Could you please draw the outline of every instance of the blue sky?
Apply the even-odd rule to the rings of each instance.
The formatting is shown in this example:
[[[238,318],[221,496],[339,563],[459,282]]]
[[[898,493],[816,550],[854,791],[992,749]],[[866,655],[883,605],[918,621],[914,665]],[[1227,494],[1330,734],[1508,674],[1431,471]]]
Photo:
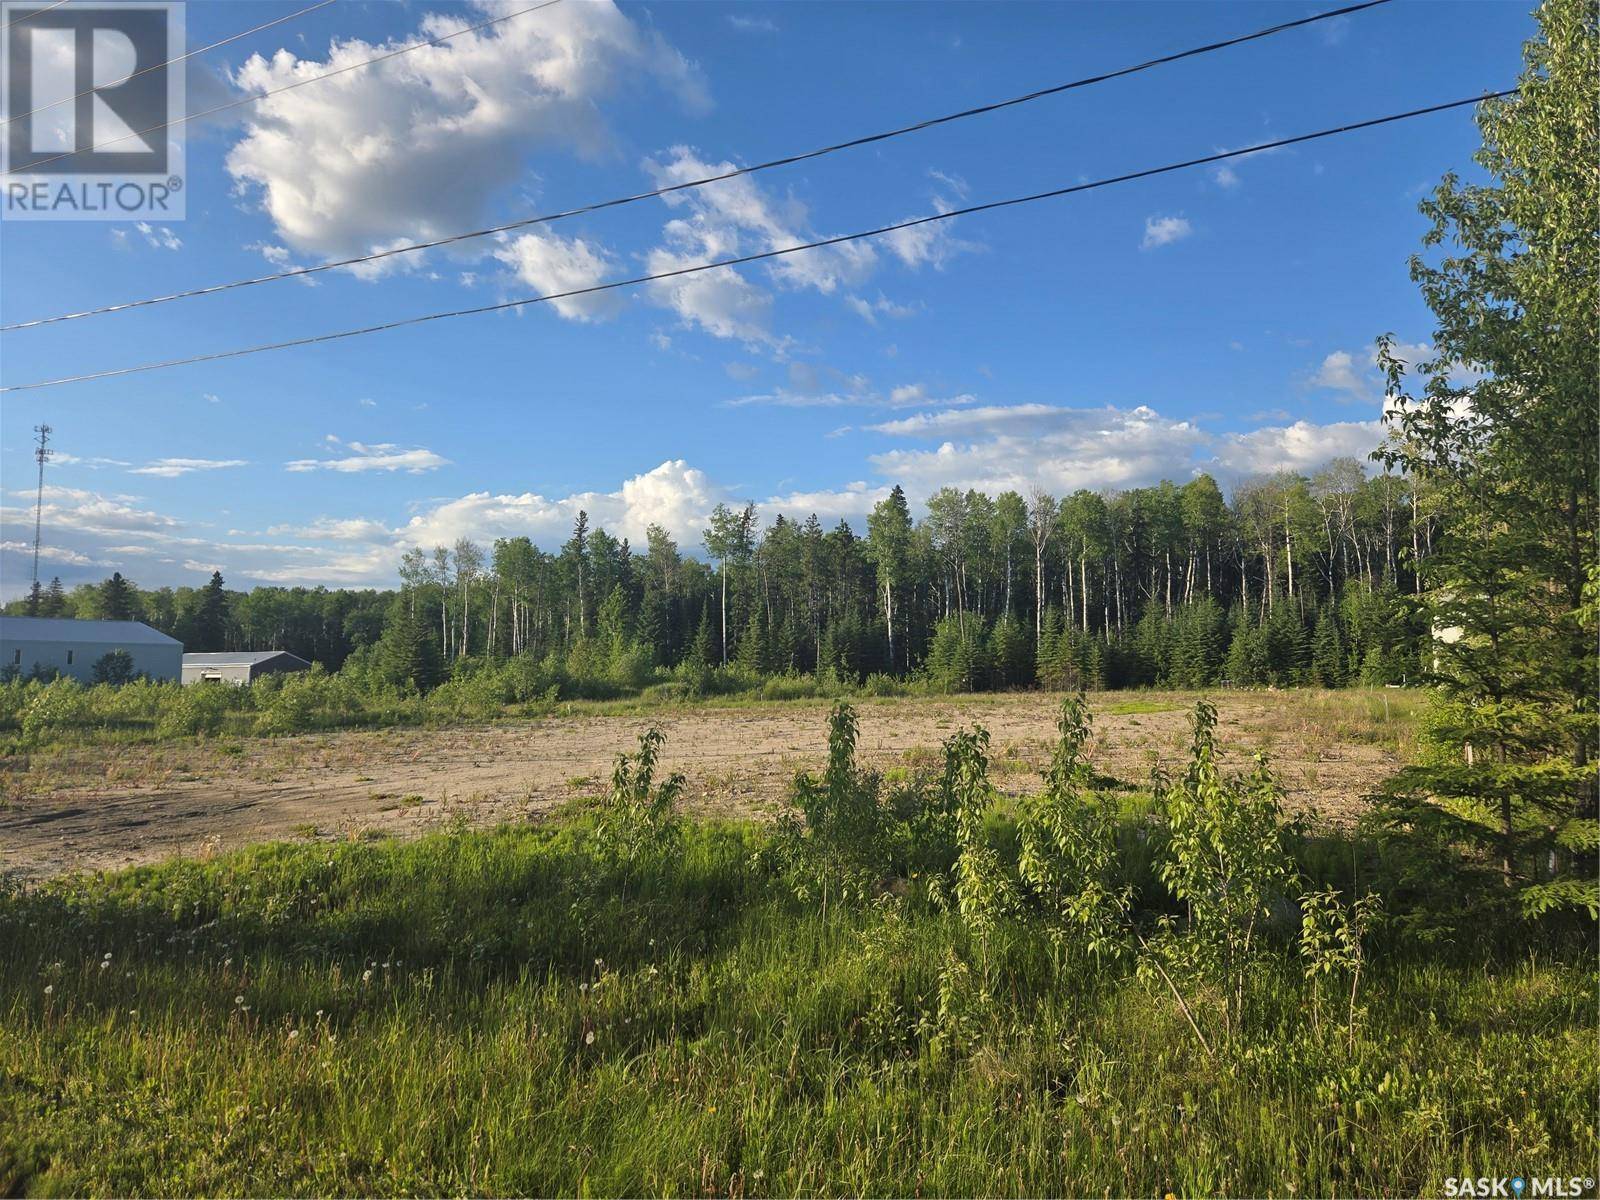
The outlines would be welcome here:
[[[389,584],[404,546],[525,533],[555,545],[578,509],[635,540],[656,520],[690,547],[718,499],[854,523],[896,481],[917,501],[940,486],[1117,488],[1209,470],[1226,480],[1281,467],[1305,471],[1376,444],[1382,392],[1370,361],[1378,333],[1425,344],[1432,326],[1406,270],[1425,226],[1416,201],[1447,170],[1470,173],[1478,134],[1467,110],[933,227],[924,236],[804,254],[689,281],[212,364],[8,395],[0,400],[0,592],[26,589],[32,528],[31,426],[55,426],[42,573],[73,582],[120,570],[144,586],[190,582],[219,567],[232,583]],[[187,220],[148,227],[90,222],[0,225],[0,314],[6,323],[257,274],[609,197],[894,126],[1292,19],[1322,6],[1287,4],[611,4],[568,0],[443,45],[302,88],[189,131]],[[360,279],[343,271],[3,336],[0,382],[12,384],[465,307],[878,225],[947,207],[1041,190],[1510,86],[1533,23],[1524,4],[1395,2],[1372,11],[861,150],[441,252],[402,256]],[[189,76],[190,108],[372,56],[381,47],[526,7],[527,0],[466,5],[341,2],[208,55]],[[188,42],[203,45],[302,5],[190,3]]]

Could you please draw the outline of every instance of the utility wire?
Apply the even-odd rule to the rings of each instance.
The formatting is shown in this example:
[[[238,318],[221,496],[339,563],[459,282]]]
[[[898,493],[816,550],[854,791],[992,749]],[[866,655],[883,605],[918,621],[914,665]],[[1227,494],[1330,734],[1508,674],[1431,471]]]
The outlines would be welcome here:
[[[182,125],[201,118],[249,104],[342,74],[374,65],[413,51],[437,45],[452,39],[557,4],[562,0],[544,0],[544,2],[490,19],[423,42],[409,44],[384,54],[273,89],[222,104],[166,122],[156,124],[80,149],[76,149],[30,163],[28,170],[33,172],[46,165],[81,154],[90,153],[144,134]]]
[[[175,301],[367,263],[397,255],[425,250],[621,206],[820,157],[990,113],[1269,36],[1276,33],[1385,4],[1390,0],[1370,0],[1146,61],[1110,72],[1091,76],[905,126],[728,171],[643,192],[367,254],[164,295],[0,326],[0,333],[9,332]]]
[[[140,69],[127,76],[126,82],[147,73],[177,64],[194,57],[332,4],[335,0],[319,0],[309,6],[187,52],[175,58]],[[24,113],[0,119],[0,125],[6,125],[95,93],[92,88],[40,106]]]
[[[68,0],[55,0],[44,7],[35,9],[13,19],[4,26],[4,31],[8,33],[19,25],[33,18],[68,4]]]
[[[233,358],[362,336],[441,320],[520,308],[534,304],[582,296],[775,258],[803,251],[853,242],[955,218],[1060,197],[1410,119],[1516,94],[1519,89],[1513,88],[1416,109],[1084,183],[956,209],[862,231],[773,250],[716,260],[663,272],[481,306],[433,313],[357,328],[247,347],[0,388],[0,393],[26,391]]]

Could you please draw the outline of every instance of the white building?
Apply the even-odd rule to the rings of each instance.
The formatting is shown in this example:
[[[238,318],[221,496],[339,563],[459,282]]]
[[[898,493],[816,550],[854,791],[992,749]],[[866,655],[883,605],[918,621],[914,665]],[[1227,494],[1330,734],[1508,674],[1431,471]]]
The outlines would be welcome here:
[[[204,682],[228,682],[239,685],[249,684],[267,674],[305,671],[312,665],[302,658],[284,651],[259,651],[255,652],[215,652],[187,653],[182,656],[182,682],[186,685]]]
[[[182,643],[140,622],[11,616],[0,616],[0,670],[28,675],[36,668],[89,683],[93,681],[95,664],[108,654],[121,649],[131,657],[134,674],[160,681],[177,681],[181,678],[183,651]]]

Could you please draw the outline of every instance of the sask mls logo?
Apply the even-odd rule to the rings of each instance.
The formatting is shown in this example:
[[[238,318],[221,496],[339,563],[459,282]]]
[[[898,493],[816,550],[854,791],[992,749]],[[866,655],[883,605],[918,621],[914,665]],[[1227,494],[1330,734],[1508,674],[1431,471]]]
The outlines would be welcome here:
[[[184,158],[182,136],[185,97],[183,55],[182,3],[53,4],[41,2],[1,4],[4,122],[0,166],[4,173],[0,215],[10,219],[175,219],[183,217]]]

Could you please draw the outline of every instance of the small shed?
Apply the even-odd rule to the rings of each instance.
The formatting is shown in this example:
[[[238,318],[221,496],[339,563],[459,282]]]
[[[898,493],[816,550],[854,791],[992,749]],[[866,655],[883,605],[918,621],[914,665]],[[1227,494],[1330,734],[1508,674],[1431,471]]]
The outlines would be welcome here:
[[[263,675],[307,670],[311,663],[287,651],[258,651],[254,652],[219,652],[185,653],[182,657],[182,684],[187,685],[205,682],[227,682],[239,685],[251,683]]]
[[[95,682],[95,664],[112,652],[123,651],[130,657],[133,675],[160,681],[177,681],[181,675],[182,643],[141,622],[12,616],[0,616],[0,670],[25,675],[52,672],[87,683]]]

